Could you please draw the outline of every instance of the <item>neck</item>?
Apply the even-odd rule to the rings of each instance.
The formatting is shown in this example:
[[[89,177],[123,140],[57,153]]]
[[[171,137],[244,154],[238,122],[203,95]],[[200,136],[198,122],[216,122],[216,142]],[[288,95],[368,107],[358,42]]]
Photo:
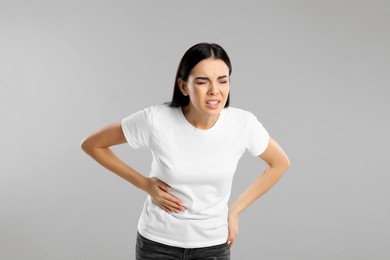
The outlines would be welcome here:
[[[192,124],[195,127],[199,129],[206,130],[210,128],[215,124],[219,117],[219,114],[215,116],[211,115],[206,115],[198,111],[189,104],[189,105],[186,106],[182,108],[183,113],[188,122]]]

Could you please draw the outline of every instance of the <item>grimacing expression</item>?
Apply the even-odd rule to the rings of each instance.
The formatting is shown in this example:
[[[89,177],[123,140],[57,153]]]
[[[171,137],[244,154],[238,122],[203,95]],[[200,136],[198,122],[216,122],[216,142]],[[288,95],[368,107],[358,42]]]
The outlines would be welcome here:
[[[192,69],[186,83],[182,79],[178,79],[178,84],[183,95],[189,96],[191,109],[195,109],[201,113],[210,116],[217,116],[225,106],[230,90],[230,84],[229,69],[225,62],[220,59],[209,58],[201,61]]]

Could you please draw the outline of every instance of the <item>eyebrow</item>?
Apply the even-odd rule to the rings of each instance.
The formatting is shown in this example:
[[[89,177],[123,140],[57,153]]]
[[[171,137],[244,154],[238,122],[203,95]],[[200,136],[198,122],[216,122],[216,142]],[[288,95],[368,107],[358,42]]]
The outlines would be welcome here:
[[[195,80],[209,80],[209,78],[207,77],[196,77]],[[221,79],[229,77],[226,75],[222,75],[224,76],[219,76],[218,79]]]

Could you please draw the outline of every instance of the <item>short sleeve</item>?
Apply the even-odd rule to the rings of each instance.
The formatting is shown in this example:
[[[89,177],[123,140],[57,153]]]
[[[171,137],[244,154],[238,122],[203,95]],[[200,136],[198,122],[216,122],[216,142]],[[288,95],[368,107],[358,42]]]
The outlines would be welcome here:
[[[252,156],[258,156],[263,153],[266,149],[268,145],[270,137],[268,132],[264,127],[258,120],[256,116],[251,113],[250,113],[248,118],[246,135],[247,139],[246,143],[246,147]]]
[[[135,149],[138,149],[142,147],[147,147],[150,145],[150,141],[152,134],[152,127],[151,112],[150,108],[146,108],[143,110],[141,110],[130,115],[123,119],[122,118],[121,124],[122,130],[127,141],[130,146]]]

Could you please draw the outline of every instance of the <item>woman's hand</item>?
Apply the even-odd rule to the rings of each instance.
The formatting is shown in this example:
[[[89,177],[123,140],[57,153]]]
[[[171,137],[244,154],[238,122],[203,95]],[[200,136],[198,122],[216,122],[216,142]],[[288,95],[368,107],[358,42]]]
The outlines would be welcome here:
[[[151,178],[147,178],[147,184],[146,191],[151,197],[153,202],[159,206],[161,208],[167,212],[170,213],[174,212],[179,213],[185,209],[184,205],[183,207],[183,202],[171,194],[169,192],[170,188],[169,185],[162,181],[154,177],[149,177]]]
[[[231,248],[238,234],[239,228],[238,230],[239,215],[238,213],[230,212],[229,211],[228,218],[228,228],[229,232],[228,241],[227,241]]]

